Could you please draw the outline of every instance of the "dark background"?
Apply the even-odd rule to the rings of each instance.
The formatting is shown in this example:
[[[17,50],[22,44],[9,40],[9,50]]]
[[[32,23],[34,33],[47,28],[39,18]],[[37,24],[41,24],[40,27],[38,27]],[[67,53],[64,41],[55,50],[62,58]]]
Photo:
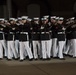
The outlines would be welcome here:
[[[0,17],[6,17],[4,18],[12,17],[16,17],[24,15],[28,15],[28,13],[27,9],[30,4],[36,4],[40,6],[40,16],[39,17],[43,16],[44,15],[48,15],[46,14],[59,16],[69,17],[74,16],[76,12],[76,8],[74,7],[76,7],[76,3],[75,0],[10,0],[11,1],[11,8],[9,8],[10,6],[8,6],[8,2],[6,1],[10,1],[8,0],[0,0]],[[31,10],[32,12],[32,9]]]

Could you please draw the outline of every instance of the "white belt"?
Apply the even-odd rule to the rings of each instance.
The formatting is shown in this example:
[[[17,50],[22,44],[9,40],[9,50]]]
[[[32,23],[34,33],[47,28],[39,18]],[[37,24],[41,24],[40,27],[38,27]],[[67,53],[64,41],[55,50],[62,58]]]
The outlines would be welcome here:
[[[15,32],[18,33],[20,32]]]
[[[10,32],[10,34],[15,34],[12,32]]]
[[[3,35],[3,39],[5,39],[4,32],[1,32],[0,30],[0,33],[4,34]]]
[[[49,34],[49,32],[48,32],[41,32],[41,34],[46,34],[44,33]]]
[[[34,34],[39,34],[41,32],[31,32]]]
[[[53,31],[48,31],[51,32]]]
[[[13,34],[13,42],[15,38],[15,36],[13,32],[11,32],[9,33],[12,34]]]
[[[28,32],[20,32],[20,34],[28,34]]]
[[[4,33],[5,32],[0,32],[0,33]]]
[[[58,32],[58,34],[65,34],[65,32]]]
[[[49,34],[49,32],[47,32],[45,33]]]
[[[41,34],[45,34],[45,32],[41,32]]]

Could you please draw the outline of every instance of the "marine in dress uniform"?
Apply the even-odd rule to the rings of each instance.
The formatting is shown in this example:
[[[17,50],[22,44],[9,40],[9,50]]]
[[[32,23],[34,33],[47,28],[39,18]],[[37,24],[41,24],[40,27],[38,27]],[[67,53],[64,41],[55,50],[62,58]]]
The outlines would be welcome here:
[[[5,53],[7,51],[7,48],[6,48],[6,42],[5,42],[5,33],[4,33],[4,30],[5,30],[6,26],[4,25],[4,19],[0,19],[0,59],[3,59],[3,56],[7,56],[7,53]],[[4,51],[3,51],[4,50]],[[3,54],[4,53],[4,54]]]
[[[46,17],[44,17],[44,21],[42,21],[41,29],[41,33],[40,37],[41,41],[42,55],[43,60],[47,59],[51,59],[50,58],[51,54],[50,56],[51,52],[50,49],[51,51],[50,46],[50,36],[49,29],[48,18]]]
[[[57,44],[57,21],[59,18],[60,17],[53,16],[51,17],[51,21],[52,29],[51,27],[52,33],[52,51],[53,55],[52,53],[53,57],[53,58],[57,58],[58,47]]]
[[[71,26],[72,24],[70,19],[68,19],[66,23],[66,31],[65,29],[66,37],[66,50],[64,52],[65,55],[69,55],[68,54],[70,55],[71,49],[71,38],[72,40],[71,35]]]
[[[30,47],[29,46],[29,39],[28,32],[30,32],[30,26],[27,22],[27,18],[29,17],[25,16],[22,16],[22,23],[23,24],[19,25],[19,30],[20,34],[19,37],[20,51],[20,61],[23,61],[24,60],[26,55],[25,56],[25,52],[27,52],[29,59],[30,60],[34,59],[33,58],[32,52]]]
[[[30,18],[28,18],[27,21],[28,25],[29,23],[30,28],[30,32],[28,32],[29,38],[29,46],[31,49],[32,52],[32,43],[31,32],[32,32],[31,29],[32,29],[31,26],[32,28],[31,23],[32,19]],[[26,58],[28,58],[28,55],[26,51],[25,54]]]
[[[33,50],[34,59],[37,60],[39,55],[39,58],[41,58],[41,54],[40,45],[40,29],[39,18],[35,17],[37,18],[32,19],[35,21],[32,23],[32,33],[31,34],[32,38]]]
[[[5,27],[4,28],[5,40],[6,51],[5,49],[4,52],[4,57],[7,58],[8,54],[7,43],[7,39],[8,31],[8,27],[9,23],[8,20],[5,20],[4,23]]]
[[[71,41],[72,49],[71,49],[73,57],[76,57],[76,25],[75,18],[72,18],[73,20],[72,19],[73,23],[71,26]]]
[[[62,17],[60,17],[57,23],[58,23],[57,27],[57,31],[58,43],[58,55],[59,59],[63,60],[64,59],[63,54],[63,50],[65,43],[65,29],[63,25],[63,22],[64,18]]]
[[[12,58],[17,59],[18,57],[17,52],[15,48],[15,31],[16,33],[15,28],[15,18],[11,18],[9,19],[10,23],[10,26],[9,24],[8,29],[7,42],[8,54],[7,58],[9,59],[7,60],[11,60]]]
[[[16,20],[16,24],[15,28],[16,26],[15,38],[15,47],[19,58],[20,53],[19,50],[19,33],[20,35],[19,30],[19,25],[20,25],[22,20],[21,17],[18,17],[17,22]]]

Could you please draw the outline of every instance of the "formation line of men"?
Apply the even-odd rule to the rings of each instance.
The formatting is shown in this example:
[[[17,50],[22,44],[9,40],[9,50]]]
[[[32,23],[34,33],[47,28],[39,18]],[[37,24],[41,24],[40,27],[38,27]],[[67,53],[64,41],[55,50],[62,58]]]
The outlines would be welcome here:
[[[64,54],[65,55],[70,56],[74,58],[76,57],[76,22],[75,17],[72,17],[68,19],[64,19],[63,17],[49,16],[44,16],[41,18],[36,17],[32,19],[31,19],[27,16],[24,16],[20,17],[16,18],[18,19],[14,18],[9,18],[9,20],[6,20],[2,18],[0,18],[0,60],[4,59],[2,58],[7,58],[7,60],[11,60],[13,59],[22,61],[26,59],[33,60],[41,59],[42,60],[50,60],[52,58],[60,59],[61,60],[65,60]]]

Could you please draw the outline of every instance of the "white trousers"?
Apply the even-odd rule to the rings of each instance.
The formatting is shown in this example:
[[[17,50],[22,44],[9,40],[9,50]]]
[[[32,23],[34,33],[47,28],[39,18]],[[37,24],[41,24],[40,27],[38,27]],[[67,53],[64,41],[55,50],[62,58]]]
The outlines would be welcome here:
[[[65,45],[64,43],[63,54],[66,50],[66,38],[65,40]]]
[[[50,40],[45,40],[47,41],[41,41],[42,51],[42,57],[43,59],[50,58],[51,54],[50,44]]]
[[[73,57],[76,57],[76,39],[73,39],[71,40],[72,46]]]
[[[12,59],[13,55],[16,59],[18,57],[15,47],[15,41],[7,41],[8,51],[8,59]]]
[[[63,58],[63,50],[65,43],[65,41],[59,41],[58,44],[58,56],[59,58]]]
[[[4,49],[4,56],[7,56],[7,49],[5,40],[0,40],[0,58],[3,58],[3,47]]]
[[[5,41],[4,39],[4,56],[7,57],[8,55],[7,43],[6,39]]]
[[[29,42],[27,41],[25,42],[19,42],[20,46],[20,60],[23,60],[24,59],[26,55],[25,54],[25,49],[29,57],[29,59],[32,59],[33,57],[31,49],[29,46]]]
[[[49,48],[50,46],[49,50],[50,48],[50,56],[52,56],[52,39],[50,39],[49,46],[50,44]]]
[[[41,58],[41,53],[40,46],[40,42],[38,41],[33,41],[33,54],[35,59],[39,58],[38,57],[38,54]]]
[[[57,38],[53,38],[52,41],[52,49],[53,57],[57,57],[58,48],[57,45]]]
[[[71,46],[71,40],[68,40],[67,42],[66,51],[65,49],[64,54],[68,54],[69,51]]]
[[[18,55],[19,58],[19,40],[15,40],[15,48]]]
[[[73,51],[72,44],[72,40],[73,39],[69,40],[68,41],[66,49],[65,54],[72,55],[73,55]]]

